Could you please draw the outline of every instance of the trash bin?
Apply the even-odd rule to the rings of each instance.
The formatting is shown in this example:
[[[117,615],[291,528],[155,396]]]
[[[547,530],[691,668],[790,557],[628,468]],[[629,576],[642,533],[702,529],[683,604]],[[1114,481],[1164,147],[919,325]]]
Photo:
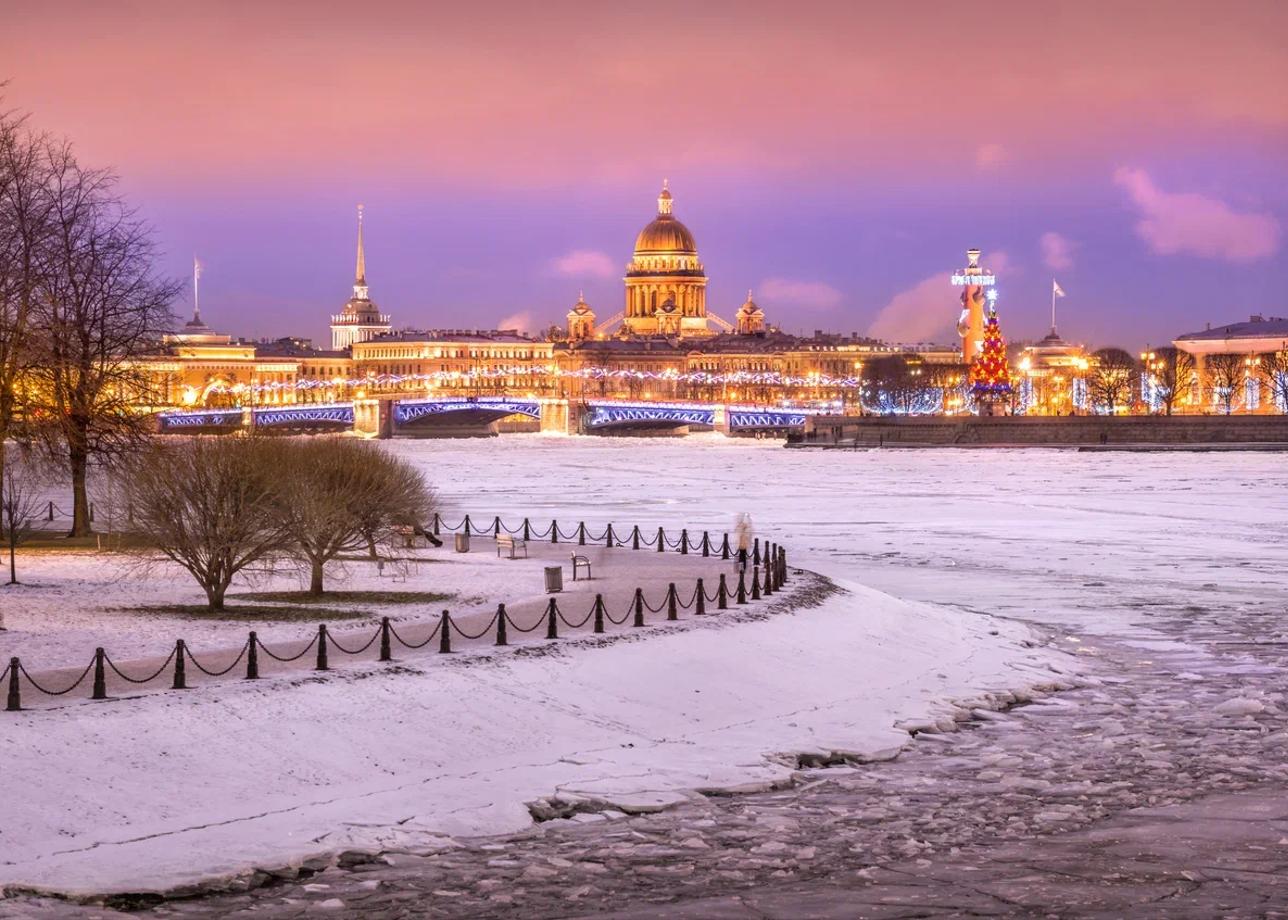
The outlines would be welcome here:
[[[545,587],[547,593],[558,593],[562,591],[562,566],[549,566],[544,568],[545,578]]]
[[[469,533],[455,533],[455,552],[460,553],[468,553],[470,550],[470,541],[471,537]]]

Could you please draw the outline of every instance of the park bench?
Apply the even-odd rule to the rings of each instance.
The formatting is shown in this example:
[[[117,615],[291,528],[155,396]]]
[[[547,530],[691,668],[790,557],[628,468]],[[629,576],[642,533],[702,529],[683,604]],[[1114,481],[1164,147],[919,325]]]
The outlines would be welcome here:
[[[527,541],[507,534],[498,534],[496,538],[497,551],[497,555],[500,556],[503,549],[508,550],[509,558],[514,559],[518,558],[516,554],[518,550],[522,550],[523,556],[526,559],[528,555],[527,546]]]
[[[592,580],[590,560],[585,556],[574,554],[571,556],[573,571],[573,581],[578,581],[578,571],[584,569],[586,580]]]

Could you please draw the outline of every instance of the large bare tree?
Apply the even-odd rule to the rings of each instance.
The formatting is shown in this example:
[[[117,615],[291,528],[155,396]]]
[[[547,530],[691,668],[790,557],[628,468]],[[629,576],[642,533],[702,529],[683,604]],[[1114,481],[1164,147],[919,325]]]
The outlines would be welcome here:
[[[312,439],[283,439],[276,442],[275,481],[277,515],[298,561],[309,571],[311,595],[323,592],[325,564],[351,552],[374,553],[376,544],[392,536],[396,528],[423,525],[432,509],[434,496],[418,470],[375,444],[346,438],[320,438]]]
[[[1119,408],[1131,406],[1137,371],[1137,363],[1135,358],[1123,349],[1110,347],[1098,350],[1094,353],[1087,379],[1088,394],[1093,404],[1113,415]]]
[[[1235,354],[1214,354],[1208,356],[1206,363],[1207,375],[1211,392],[1225,415],[1231,414],[1240,386],[1244,381],[1246,372],[1243,356]]]
[[[133,359],[155,348],[172,319],[168,306],[180,290],[180,282],[159,276],[154,267],[157,252],[152,230],[116,197],[114,175],[82,168],[65,143],[50,150],[48,179],[53,229],[35,307],[40,335],[34,337],[32,375],[43,410],[44,432],[68,468],[73,488],[72,536],[89,535],[91,528],[86,481],[91,459],[110,459],[150,430],[150,420],[135,407],[146,396],[149,380]]]
[[[43,282],[52,227],[49,182],[51,141],[29,130],[23,117],[0,111],[0,481],[3,477],[6,447],[11,438],[26,439],[29,433],[22,424],[28,418],[27,389],[21,384],[30,366],[33,308]]]
[[[1261,362],[1261,367],[1267,378],[1273,399],[1279,406],[1282,412],[1288,415],[1288,341],[1284,341],[1278,350],[1269,353],[1263,356]]]
[[[1173,346],[1156,349],[1150,367],[1154,381],[1157,397],[1164,407],[1166,415],[1171,416],[1175,408],[1190,388],[1192,383],[1195,367],[1193,356],[1186,352]]]
[[[209,611],[223,611],[225,594],[234,577],[254,567],[269,566],[285,553],[287,540],[277,509],[275,446],[262,438],[206,438],[157,440],[125,458],[122,465],[125,497],[133,509],[136,527],[169,559],[188,570],[206,593]],[[151,549],[140,550],[150,557]]]

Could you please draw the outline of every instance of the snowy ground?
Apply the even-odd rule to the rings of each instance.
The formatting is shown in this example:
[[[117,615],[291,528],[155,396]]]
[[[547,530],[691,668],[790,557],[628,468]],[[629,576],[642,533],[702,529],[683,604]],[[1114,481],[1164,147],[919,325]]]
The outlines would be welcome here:
[[[92,723],[74,713],[3,741],[25,769],[77,761],[77,747],[91,744],[106,754],[96,775],[74,774],[71,785],[110,784],[75,800],[85,815],[61,829],[38,800],[20,824],[43,857],[4,865],[6,878],[83,874],[93,888],[124,867],[161,874],[183,863],[230,866],[218,834],[188,832],[194,818],[218,812],[240,848],[332,828],[315,846],[409,844],[399,833],[496,831],[528,818],[508,798],[520,773],[548,793],[560,784],[595,801],[754,780],[792,772],[766,754],[807,749],[879,750],[895,721],[948,713],[944,701],[1039,682],[1035,670],[1053,653],[1023,648],[1024,627],[985,616],[994,613],[1057,627],[1061,649],[1088,649],[1082,660],[1111,679],[1057,698],[1071,703],[1028,707],[998,728],[1052,725],[1050,737],[978,732],[952,769],[977,761],[978,783],[1004,783],[985,824],[1034,835],[1160,797],[1148,788],[1181,770],[1161,738],[1146,758],[1100,762],[1064,738],[1095,740],[1105,719],[1117,719],[1125,744],[1199,708],[1219,725],[1248,719],[1263,738],[1283,706],[1274,689],[1256,712],[1217,711],[1267,675],[1247,665],[1251,680],[1206,678],[1213,657],[1193,650],[1216,635],[1275,640],[1288,591],[1288,477],[1276,455],[1080,454],[1060,451],[788,452],[768,445],[712,439],[638,442],[513,437],[487,443],[429,442],[393,445],[428,466],[458,509],[600,520],[642,520],[723,529],[744,509],[794,550],[793,562],[827,574],[852,592],[801,612],[560,654],[301,686],[283,695],[237,689],[204,704],[195,693],[132,716],[118,704],[95,710]],[[902,759],[894,765],[862,768],[845,794],[812,785],[773,805],[747,799],[752,821],[720,844],[753,848],[784,838],[793,851],[764,851],[697,877],[735,887],[808,877],[811,799],[821,814],[852,814],[872,851],[847,857],[853,864],[899,857],[915,833],[933,853],[938,837],[966,832],[979,800],[951,796],[953,771]],[[528,857],[470,869],[478,891],[443,896],[464,917],[482,903],[521,910],[525,890],[567,894],[572,870],[546,877],[558,837],[532,840]],[[673,883],[646,873],[652,850],[595,839],[591,850],[622,852],[607,881],[587,876],[576,897],[673,898]],[[687,805],[639,827],[664,845],[721,833],[723,817]],[[237,786],[245,805],[146,773],[161,751],[175,775],[219,776]],[[1081,794],[1098,806],[1051,812],[1041,787],[1069,774],[1074,763],[1086,771]],[[354,904],[359,877],[285,898],[284,909],[306,911],[337,891]],[[428,789],[448,779],[465,799],[464,824],[452,827]],[[439,740],[462,740],[474,775],[449,776]],[[902,814],[881,795],[883,777],[917,791]],[[920,809],[945,807],[946,796],[965,809],[951,830]],[[1193,767],[1195,795],[1235,775]],[[542,758],[564,737],[581,753],[572,764]],[[177,745],[170,720],[203,728],[197,740]],[[620,780],[656,763],[670,770],[624,786]],[[508,721],[538,699],[545,704],[538,719]],[[435,865],[465,875],[470,852]],[[339,751],[316,751],[318,734],[337,736]],[[444,884],[428,867],[406,871],[427,884]],[[366,707],[363,722],[343,718],[356,703]],[[391,835],[393,814],[417,817]],[[1104,776],[1129,770],[1130,790]],[[517,872],[502,893],[488,880]],[[265,723],[279,727],[264,750]],[[934,769],[950,782],[925,785]],[[1201,638],[1184,628],[1203,620]]]

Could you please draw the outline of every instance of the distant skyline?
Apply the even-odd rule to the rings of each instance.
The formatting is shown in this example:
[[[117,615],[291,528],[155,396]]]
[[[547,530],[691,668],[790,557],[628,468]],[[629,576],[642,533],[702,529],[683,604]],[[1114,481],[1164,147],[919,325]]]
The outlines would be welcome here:
[[[373,299],[398,327],[542,327],[561,322],[581,290],[602,319],[622,309],[622,276],[637,231],[651,219],[662,178],[669,177],[677,216],[693,230],[710,279],[708,308],[729,319],[751,288],[770,321],[790,331],[821,329],[908,341],[953,342],[958,305],[948,277],[974,245],[999,276],[999,314],[1008,339],[1036,339],[1048,332],[1051,278],[1061,282],[1060,331],[1067,339],[1133,349],[1256,314],[1288,316],[1288,3],[1129,2],[827,3],[478,4],[394,3],[50,3],[7,8],[0,47],[3,107],[29,112],[35,127],[71,138],[84,162],[117,170],[125,194],[157,228],[167,271],[187,277],[194,253],[203,260],[202,316],[219,330],[247,337],[305,336],[325,344],[327,320],[351,294],[358,201],[366,206],[367,273]]]

